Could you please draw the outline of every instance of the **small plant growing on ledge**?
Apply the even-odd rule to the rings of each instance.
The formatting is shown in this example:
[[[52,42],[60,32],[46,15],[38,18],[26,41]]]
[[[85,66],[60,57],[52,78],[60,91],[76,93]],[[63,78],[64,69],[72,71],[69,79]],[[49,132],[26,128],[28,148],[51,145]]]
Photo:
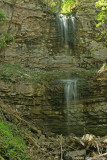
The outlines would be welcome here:
[[[0,50],[2,50],[6,48],[8,42],[15,40],[13,39],[15,38],[11,35],[7,33],[8,32],[4,30],[0,30]],[[6,17],[2,11],[0,9],[0,27],[4,28],[3,27],[3,25],[4,25],[9,22],[8,21],[6,18]]]
[[[98,72],[98,74],[100,74],[105,71],[107,71],[107,63],[104,63]]]

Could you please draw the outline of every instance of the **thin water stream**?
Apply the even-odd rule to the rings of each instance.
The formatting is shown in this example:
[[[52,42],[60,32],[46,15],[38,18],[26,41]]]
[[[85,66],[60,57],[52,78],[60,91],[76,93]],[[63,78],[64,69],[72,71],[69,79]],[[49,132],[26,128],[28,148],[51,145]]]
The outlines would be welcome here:
[[[75,43],[76,31],[76,21],[75,17],[71,15],[59,14],[57,16],[58,33],[60,37],[61,45],[68,45],[72,47],[73,47],[74,43]]]
[[[69,127],[71,122],[70,121],[71,118],[69,117],[71,116],[70,111],[71,107],[71,103],[74,103],[74,106],[76,106],[76,101],[78,96],[77,89],[77,84],[78,80],[76,79],[66,79],[64,80],[60,80],[64,83],[65,83],[64,91],[66,103],[67,115],[67,119],[68,133],[69,131]]]

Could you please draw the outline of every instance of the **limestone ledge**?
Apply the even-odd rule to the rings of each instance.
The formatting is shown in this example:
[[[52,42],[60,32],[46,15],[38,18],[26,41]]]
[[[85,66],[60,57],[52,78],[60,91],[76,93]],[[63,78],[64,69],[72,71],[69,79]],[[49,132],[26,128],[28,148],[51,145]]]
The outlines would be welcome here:
[[[1,80],[0,81],[0,89],[1,97],[4,96],[2,97],[8,96],[13,97],[17,96],[22,97],[20,96],[31,97],[36,96],[40,97],[38,96],[43,96],[45,93],[45,87],[43,85],[37,84],[37,85],[36,87],[31,84],[32,83],[27,83],[19,82],[17,83],[5,82]]]

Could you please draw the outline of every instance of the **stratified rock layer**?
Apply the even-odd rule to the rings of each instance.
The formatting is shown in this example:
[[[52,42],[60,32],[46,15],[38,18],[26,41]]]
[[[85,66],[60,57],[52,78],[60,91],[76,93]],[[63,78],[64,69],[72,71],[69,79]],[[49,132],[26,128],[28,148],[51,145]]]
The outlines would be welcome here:
[[[72,78],[71,72],[84,69],[90,69],[94,67],[98,67],[104,63],[107,59],[107,49],[104,44],[105,39],[97,40],[97,33],[99,33],[100,29],[96,28],[96,24],[95,15],[97,11],[94,7],[94,3],[88,2],[88,1],[81,3],[75,12],[76,23],[76,39],[73,50],[69,45],[64,45],[63,48],[60,44],[60,39],[56,22],[56,15],[44,12],[41,6],[38,1],[32,0],[31,1],[27,0],[26,1],[18,0],[14,4],[12,0],[0,0],[0,6],[2,10],[6,15],[9,21],[9,23],[2,27],[15,37],[15,41],[9,43],[5,51],[1,53],[0,58],[0,62],[6,62],[14,64],[19,64],[31,69],[34,70],[38,69],[39,71],[44,70],[68,71],[69,75],[66,75],[66,72],[63,72],[66,78]],[[70,121],[70,127],[67,126],[67,114],[66,105],[64,97],[64,86],[60,83],[55,84],[47,77],[45,81],[47,84],[47,86],[38,82],[36,86],[29,82],[25,82],[19,81],[12,79],[8,79],[1,77],[0,84],[0,95],[1,99],[10,106],[15,108],[23,112],[23,116],[31,120],[40,119],[44,120],[44,126],[46,125],[52,128],[53,131],[65,133],[70,128],[70,132],[73,132],[77,134],[83,134],[83,127],[91,131],[96,134],[98,128],[103,136],[106,132],[105,125],[107,122],[107,78],[105,74],[98,77],[94,77],[82,80],[78,85],[79,95],[79,99],[77,105],[71,104]],[[60,79],[63,77],[58,75],[59,71],[56,77]],[[54,75],[52,75],[51,80],[54,80]],[[106,24],[104,29],[106,31]]]
[[[81,135],[85,132],[90,132],[96,135],[105,135],[107,130],[106,131],[107,117],[107,78],[106,73],[104,73],[100,76],[94,77],[90,77],[78,79],[77,86],[78,94],[78,98],[75,102],[74,100],[70,102],[69,109],[69,113],[68,111],[65,96],[64,90],[65,84],[61,82],[61,79],[54,81],[47,76],[42,84],[41,85],[39,81],[35,84],[30,82],[24,81],[26,82],[11,79],[7,79],[7,80],[3,78],[0,80],[0,94],[1,100],[2,100],[9,106],[16,109],[16,110],[20,111],[25,119],[28,119],[34,123],[38,121],[41,127],[46,127],[50,128],[53,132],[59,133],[68,134],[72,132],[76,134],[77,135]],[[61,78],[61,76],[58,77]]]
[[[6,15],[9,23],[2,27],[15,37],[15,41],[8,44],[7,48],[1,57],[1,61],[9,62],[13,64],[16,63],[23,65],[26,67],[53,70],[53,69],[68,70],[72,68],[86,68],[88,69],[93,67],[97,67],[107,60],[107,47],[105,49],[104,38],[99,41],[98,40],[97,34],[100,32],[101,28],[96,28],[96,18],[95,18],[97,11],[95,8],[95,3],[86,1],[80,3],[75,12],[76,25],[75,24],[76,30],[75,41],[74,48],[71,48],[67,45],[60,46],[60,35],[58,32],[58,27],[56,22],[56,18],[55,14],[44,13],[44,11],[39,1],[25,1],[17,0],[14,4],[13,0],[5,1],[0,0],[0,5],[2,10]],[[104,29],[106,32],[106,23]],[[73,26],[68,26],[71,27]]]

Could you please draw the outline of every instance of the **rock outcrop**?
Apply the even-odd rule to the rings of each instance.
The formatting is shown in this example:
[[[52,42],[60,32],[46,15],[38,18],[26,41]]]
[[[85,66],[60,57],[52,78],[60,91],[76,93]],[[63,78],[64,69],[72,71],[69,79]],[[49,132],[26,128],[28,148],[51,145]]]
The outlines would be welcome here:
[[[107,30],[106,25],[106,21],[104,26],[103,24],[103,27],[96,27],[96,25],[98,22],[96,19],[96,17],[98,13],[99,9],[95,8],[95,3],[96,2],[92,1],[85,0],[85,1],[80,3],[77,7],[76,18],[77,18],[78,28],[77,34],[78,36],[78,43],[76,44],[78,49],[78,51],[77,51],[80,56],[80,65],[81,67],[90,68],[94,66],[97,67],[101,65],[103,63],[107,61],[107,55],[106,40],[106,34]],[[104,33],[101,37],[102,32],[105,32],[105,35]]]
[[[29,120],[34,123],[39,123],[41,127],[46,126],[54,132],[59,133],[68,134],[71,132],[75,133],[76,135],[80,135],[84,134],[84,129],[86,133],[90,132],[96,135],[105,135],[107,130],[106,131],[107,117],[107,77],[105,72],[104,75],[99,75],[96,77],[79,78],[77,83],[78,99],[70,101],[68,109],[66,101],[64,89],[66,85],[60,81],[62,80],[60,79],[56,81],[50,80],[51,75],[47,75],[42,84],[39,82],[35,83],[35,84],[26,79],[25,81],[9,78],[5,79],[2,77],[0,81],[0,96],[1,100],[3,100],[5,104],[11,107],[17,111],[21,112],[24,118]],[[58,77],[61,78],[61,76]]]
[[[19,64],[24,66],[24,67],[39,71],[43,70],[50,71],[54,74],[53,70],[58,71],[56,77],[60,79],[63,77],[58,74],[62,71],[66,78],[72,78],[72,72],[75,70],[90,69],[94,67],[98,67],[104,63],[107,59],[107,49],[105,46],[104,39],[96,40],[97,36],[96,36],[99,31],[96,27],[96,22],[95,18],[96,10],[93,2],[81,2],[80,5],[75,12],[76,23],[77,27],[76,40],[75,44],[74,49],[70,48],[69,45],[64,45],[63,48],[60,44],[55,14],[52,14],[44,12],[39,1],[35,0],[17,0],[14,2],[11,0],[0,0],[0,6],[2,10],[6,15],[9,21],[9,23],[4,26],[4,30],[6,30],[14,36],[15,40],[9,44],[4,52],[0,53],[0,61],[15,64]],[[69,130],[67,125],[67,113],[65,101],[64,96],[64,85],[60,84],[56,84],[51,81],[51,83],[47,76],[45,80],[47,86],[38,82],[35,87],[31,82],[24,82],[12,79],[8,79],[1,77],[0,82],[0,96],[6,104],[23,112],[23,116],[26,118],[32,119],[32,121],[39,118],[43,120],[44,124],[59,132],[65,132]],[[77,104],[71,104],[70,121],[71,131],[77,134],[83,134],[84,128],[88,129],[96,134],[98,128],[100,127],[101,132],[101,127],[105,130],[100,134],[104,135],[106,131],[107,113],[107,78],[105,73],[102,77],[94,77],[88,78],[81,81],[78,86],[79,94],[79,99]],[[96,131],[94,130],[96,125]],[[78,74],[75,75],[78,77]],[[50,79],[53,80],[54,78]]]
[[[37,0],[27,1],[23,1],[19,0],[15,1],[9,0],[4,1],[0,0],[0,6],[2,10],[6,15],[6,16],[9,21],[10,22],[3,27],[10,33],[15,37],[15,41],[8,44],[7,48],[3,54],[1,61],[9,62],[13,64],[16,63],[23,65],[26,67],[51,70],[58,69],[65,70],[65,69],[69,70],[77,68],[86,68],[88,69],[93,67],[97,67],[107,60],[107,48],[105,48],[104,40],[102,39],[98,41],[97,38],[97,34],[100,32],[101,28],[96,28],[96,21],[95,16],[97,12],[95,8],[95,3],[86,1],[80,3],[79,7],[75,10],[76,26],[76,40],[74,46],[74,50],[68,46],[61,46],[56,22],[56,18],[55,14],[48,13],[44,12],[43,8],[41,7],[41,3]],[[106,24],[105,26],[105,32],[106,30]],[[100,57],[99,59],[99,55],[101,55]]]

